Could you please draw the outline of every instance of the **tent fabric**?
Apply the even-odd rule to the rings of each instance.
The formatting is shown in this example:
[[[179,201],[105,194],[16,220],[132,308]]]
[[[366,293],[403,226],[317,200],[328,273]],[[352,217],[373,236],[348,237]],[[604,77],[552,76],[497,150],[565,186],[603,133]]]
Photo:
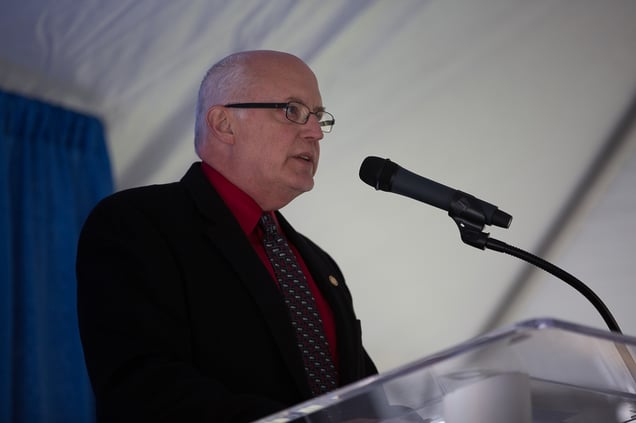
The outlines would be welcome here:
[[[89,384],[80,343],[76,312],[75,250],[80,228],[89,211],[99,199],[112,191],[112,180],[102,124],[98,119],[56,106],[10,93],[0,91],[0,182],[0,231],[3,235],[0,245],[0,340],[0,421],[41,422],[90,422],[93,418],[92,391]]]
[[[508,316],[497,325],[527,316],[551,316],[604,328],[603,322],[587,303],[578,308],[579,295],[551,278],[543,284],[529,283],[512,298],[505,293],[528,273],[526,265],[515,259],[462,246],[455,224],[441,211],[402,197],[372,190],[358,179],[358,169],[365,156],[386,157],[412,171],[495,204],[514,217],[510,229],[493,228],[492,236],[531,252],[550,251],[546,258],[558,265],[574,244],[613,245],[618,251],[630,251],[635,229],[616,219],[605,222],[616,226],[603,232],[612,242],[577,238],[568,232],[599,226],[601,217],[586,207],[573,209],[567,225],[553,226],[600,155],[636,90],[636,3],[632,0],[324,0],[320,2],[288,0],[148,0],[76,1],[8,0],[0,16],[0,87],[97,116],[104,122],[116,189],[178,180],[195,158],[193,146],[194,107],[198,85],[209,65],[232,51],[263,48],[288,51],[303,58],[316,72],[326,108],[336,116],[337,125],[321,144],[321,160],[314,189],[283,210],[296,226],[330,252],[344,270],[363,324],[365,343],[382,371],[465,340],[485,329],[494,314]],[[588,267],[602,268],[610,262],[581,248],[564,269],[590,285],[618,316],[630,315],[632,306],[623,289],[633,281],[629,272],[589,273]],[[636,175],[611,170],[628,161],[628,148],[615,151],[598,190],[609,189],[614,174],[620,186],[630,186]],[[636,213],[636,198],[624,191],[620,216]],[[618,319],[625,331],[636,333],[634,320]],[[590,202],[607,198],[594,191]],[[547,238],[560,248],[543,248]]]

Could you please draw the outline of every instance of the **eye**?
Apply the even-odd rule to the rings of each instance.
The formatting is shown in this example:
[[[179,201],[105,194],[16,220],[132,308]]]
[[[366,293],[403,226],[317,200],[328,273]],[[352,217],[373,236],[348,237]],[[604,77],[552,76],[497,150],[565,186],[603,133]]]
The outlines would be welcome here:
[[[305,122],[308,115],[308,109],[303,105],[299,103],[294,102],[290,102],[287,106],[286,112],[287,118],[295,122],[301,123]]]
[[[301,114],[299,105],[295,103],[289,103],[287,106],[287,113],[290,119],[291,118],[297,119],[300,115]]]

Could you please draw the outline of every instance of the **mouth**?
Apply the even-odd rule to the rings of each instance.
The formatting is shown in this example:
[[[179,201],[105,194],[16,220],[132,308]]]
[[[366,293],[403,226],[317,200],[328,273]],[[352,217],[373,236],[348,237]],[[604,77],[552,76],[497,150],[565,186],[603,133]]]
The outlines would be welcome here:
[[[313,164],[314,161],[312,156],[309,154],[304,153],[294,156],[295,158],[311,164]]]

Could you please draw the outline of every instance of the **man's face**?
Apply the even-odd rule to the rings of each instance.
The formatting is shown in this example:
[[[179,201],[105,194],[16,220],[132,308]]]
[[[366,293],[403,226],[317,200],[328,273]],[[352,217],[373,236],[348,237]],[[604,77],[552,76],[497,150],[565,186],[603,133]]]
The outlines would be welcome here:
[[[235,142],[232,161],[239,167],[241,188],[254,198],[264,208],[277,208],[282,207],[298,195],[312,189],[314,184],[313,178],[317,170],[320,150],[319,142],[323,135],[315,115],[311,115],[307,123],[303,125],[292,122],[286,118],[284,109],[236,109],[231,111],[239,123],[233,127]],[[278,102],[283,103],[294,101],[303,103],[313,112],[323,105],[315,76],[303,63],[294,58],[274,56],[257,61],[254,76],[250,98],[235,100],[242,102]]]

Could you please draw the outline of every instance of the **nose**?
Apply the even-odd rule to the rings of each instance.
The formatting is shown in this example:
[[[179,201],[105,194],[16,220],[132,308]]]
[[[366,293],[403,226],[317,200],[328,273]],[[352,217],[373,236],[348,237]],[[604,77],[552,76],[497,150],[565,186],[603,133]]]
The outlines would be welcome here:
[[[305,138],[310,139],[321,140],[324,136],[321,125],[320,126],[319,120],[316,114],[312,113],[309,118],[305,125],[304,125],[306,129],[306,133]]]

